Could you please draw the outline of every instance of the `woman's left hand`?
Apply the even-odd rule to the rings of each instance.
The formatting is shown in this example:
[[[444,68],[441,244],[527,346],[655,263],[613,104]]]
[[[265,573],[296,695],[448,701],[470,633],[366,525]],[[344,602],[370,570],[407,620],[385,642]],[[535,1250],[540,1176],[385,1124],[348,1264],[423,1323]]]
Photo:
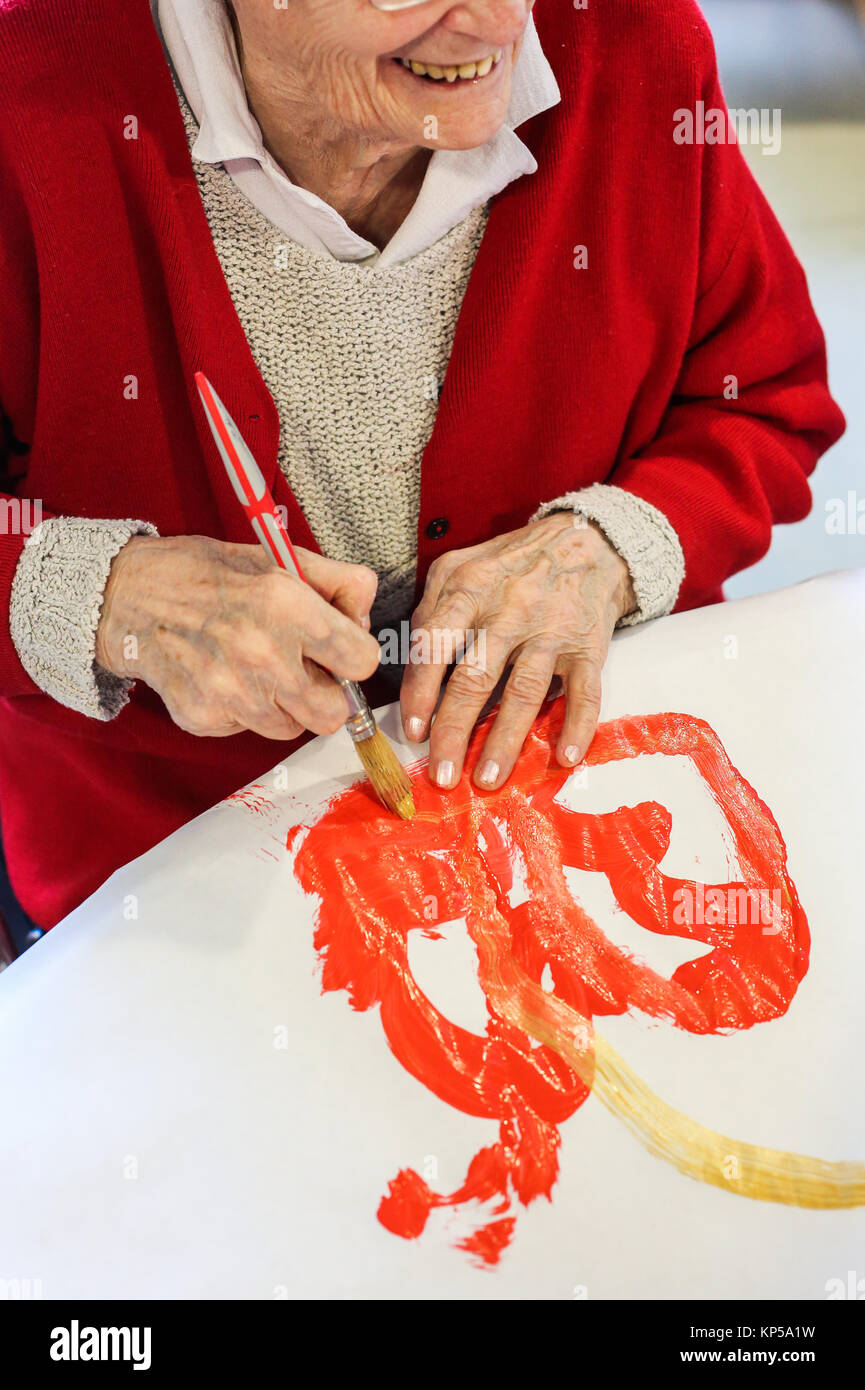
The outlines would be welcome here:
[[[563,511],[482,544],[443,555],[430,566],[423,597],[413,617],[413,648],[433,658],[407,666],[401,692],[401,713],[408,738],[422,742],[427,736],[448,663],[448,638],[457,633],[484,637],[482,664],[471,650],[454,668],[432,725],[429,766],[431,779],[442,787],[453,787],[461,775],[468,741],[480,713],[508,665],[512,666],[496,717],[477,763],[474,780],[481,787],[494,790],[507,780],[555,675],[562,680],[567,709],[555,752],[561,765],[574,766],[582,760],[594,734],[600,711],[601,673],[617,621],[637,608],[628,567],[597,526],[572,513]]]

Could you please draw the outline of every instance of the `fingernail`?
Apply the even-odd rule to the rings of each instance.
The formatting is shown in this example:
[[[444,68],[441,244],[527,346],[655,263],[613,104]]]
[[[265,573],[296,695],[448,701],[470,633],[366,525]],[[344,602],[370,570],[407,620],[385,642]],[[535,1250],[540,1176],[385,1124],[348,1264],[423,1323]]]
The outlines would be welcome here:
[[[366,614],[361,617],[360,622],[361,627],[366,631],[370,631],[371,621],[369,614]]]
[[[434,772],[434,781],[439,787],[446,788],[451,786],[454,774],[454,764],[450,761],[443,761],[438,764]]]
[[[487,760],[479,769],[476,779],[478,783],[486,785],[492,785],[498,780],[500,769],[498,763],[492,760]]]
[[[581,756],[581,752],[579,747],[575,745],[571,745],[564,750],[564,757],[567,762],[573,765],[579,763]]]
[[[422,741],[425,731],[425,724],[423,720],[417,717],[412,717],[406,721],[405,729],[408,736],[415,741]]]

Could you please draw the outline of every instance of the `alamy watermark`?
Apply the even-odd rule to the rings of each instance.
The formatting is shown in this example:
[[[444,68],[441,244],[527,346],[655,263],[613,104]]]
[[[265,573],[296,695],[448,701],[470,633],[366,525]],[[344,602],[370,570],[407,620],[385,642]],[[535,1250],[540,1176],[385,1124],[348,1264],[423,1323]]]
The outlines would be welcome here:
[[[825,503],[825,532],[830,535],[865,535],[865,494],[860,494],[853,490],[849,490],[845,497],[828,498]]]
[[[704,101],[698,101],[694,109],[680,108],[673,113],[674,126],[673,141],[681,145],[749,144],[761,146],[763,155],[777,155],[782,149],[782,112],[780,108],[736,108],[708,107]]]
[[[760,926],[764,935],[777,935],[782,927],[782,896],[780,888],[749,887],[730,885],[725,887],[709,886],[697,883],[693,885],[685,884],[676,889],[673,895],[673,921],[676,925],[699,926],[745,925]]]
[[[51,1360],[61,1362],[95,1361],[130,1362],[134,1371],[150,1369],[152,1328],[136,1326],[82,1326],[75,1318],[68,1327],[61,1325],[52,1329],[49,1353]]]
[[[0,498],[0,535],[32,536],[42,524],[42,499],[21,499],[13,497],[11,498]]]
[[[450,665],[459,662],[483,672],[486,668],[486,629],[413,629],[408,621],[403,621],[398,628],[382,628],[377,636],[381,649],[380,664],[398,666],[439,664]]]

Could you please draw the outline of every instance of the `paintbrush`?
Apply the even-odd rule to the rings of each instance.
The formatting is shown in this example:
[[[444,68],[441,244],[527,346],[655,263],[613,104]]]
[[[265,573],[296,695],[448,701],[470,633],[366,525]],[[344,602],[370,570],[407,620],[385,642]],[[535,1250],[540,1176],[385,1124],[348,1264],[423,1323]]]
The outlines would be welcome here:
[[[273,562],[307,584],[306,579],[261,471],[232,418],[205,375],[198,371],[195,381],[215,442],[234,490],[261,545]],[[372,786],[385,807],[403,819],[410,819],[415,813],[411,782],[385,735],[378,728],[366,698],[357,682],[334,676],[346,696],[350,713],[345,725]]]

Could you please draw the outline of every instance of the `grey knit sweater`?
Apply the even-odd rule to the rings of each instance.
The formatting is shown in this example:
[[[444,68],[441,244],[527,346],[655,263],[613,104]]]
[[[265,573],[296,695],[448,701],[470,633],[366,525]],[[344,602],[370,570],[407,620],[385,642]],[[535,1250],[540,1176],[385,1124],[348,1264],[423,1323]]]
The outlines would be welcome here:
[[[421,459],[434,427],[438,392],[446,370],[462,300],[486,226],[488,207],[478,208],[437,243],[404,263],[385,269],[337,261],[292,243],[247,200],[223,169],[193,161],[218,258],[257,365],[276,403],[281,426],[279,462],[324,553],[336,559],[371,564],[381,579],[372,622],[379,627],[408,616],[415,576]],[[156,533],[147,522],[55,518],[43,523],[24,548],[14,579],[10,620],[13,639],[24,667],[39,686],[58,701],[94,718],[112,718],[127,700],[129,684],[102,671],[95,665],[94,646],[104,588],[114,555],[133,533]],[[683,553],[672,527],[657,509],[614,486],[598,485],[542,503],[537,516],[556,509],[576,509],[598,523],[629,565],[640,608],[627,622],[642,622],[672,609],[684,574]],[[190,147],[198,134],[195,119],[178,89]]]

